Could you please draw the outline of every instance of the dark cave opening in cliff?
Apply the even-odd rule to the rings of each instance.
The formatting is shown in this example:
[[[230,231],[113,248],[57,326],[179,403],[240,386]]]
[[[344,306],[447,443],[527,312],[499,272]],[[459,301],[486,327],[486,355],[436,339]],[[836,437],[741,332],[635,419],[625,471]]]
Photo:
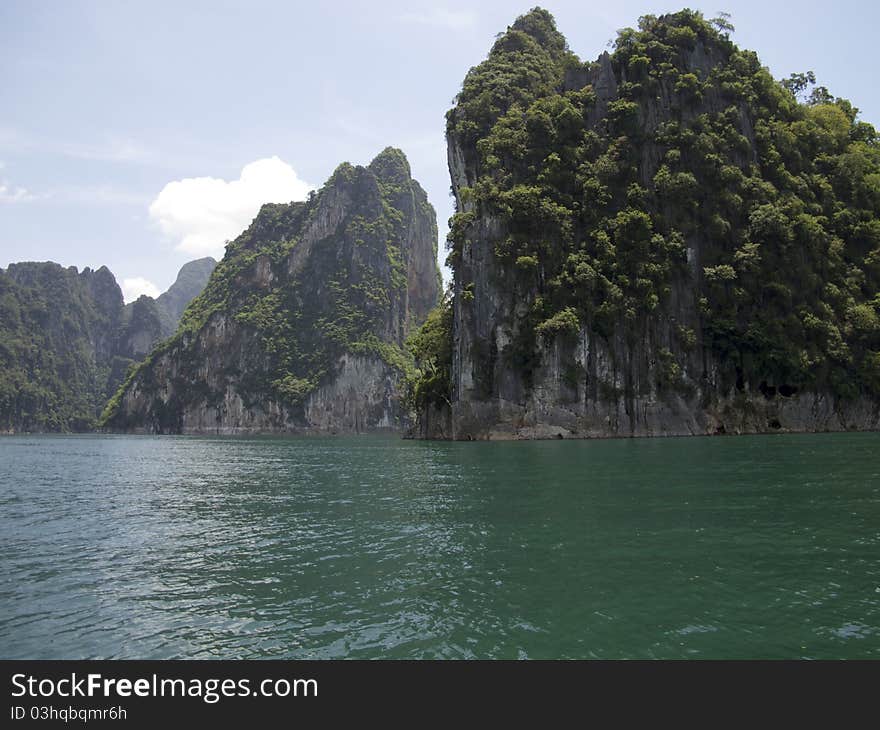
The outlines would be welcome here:
[[[783,384],[777,387],[777,386],[768,385],[767,381],[762,381],[758,388],[767,400],[771,400],[778,395],[787,398],[793,397],[798,391],[798,387],[787,384]]]

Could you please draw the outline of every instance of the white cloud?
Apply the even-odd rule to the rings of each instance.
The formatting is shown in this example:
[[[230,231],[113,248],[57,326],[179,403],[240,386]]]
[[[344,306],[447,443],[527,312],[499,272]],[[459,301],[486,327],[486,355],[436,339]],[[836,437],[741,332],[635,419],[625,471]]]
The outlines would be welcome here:
[[[146,295],[154,298],[158,297],[161,293],[158,287],[150,281],[142,277],[123,278],[122,286],[123,296],[126,303],[133,301],[142,295]]]
[[[24,188],[18,187],[13,187],[5,180],[0,183],[0,203],[13,203],[24,202],[32,200],[36,197]]]
[[[225,242],[238,236],[249,225],[263,203],[283,203],[305,199],[312,186],[300,179],[292,167],[275,156],[246,164],[238,180],[229,181],[210,177],[188,178],[168,183],[148,208],[150,215],[164,233],[177,241],[176,249],[192,255],[222,257]]]
[[[407,13],[399,16],[399,21],[410,23],[451,30],[466,30],[474,27],[476,23],[476,15],[469,11],[453,11],[440,8],[434,8],[427,12],[421,13]]]

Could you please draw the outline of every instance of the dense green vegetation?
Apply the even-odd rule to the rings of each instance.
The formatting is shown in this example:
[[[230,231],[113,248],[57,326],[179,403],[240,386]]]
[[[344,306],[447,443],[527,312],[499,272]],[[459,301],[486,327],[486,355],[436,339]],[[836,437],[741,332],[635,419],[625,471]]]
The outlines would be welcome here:
[[[111,379],[113,360],[108,348],[107,335],[114,332],[118,315],[122,307],[122,296],[110,272],[105,269],[94,272],[86,270],[82,273],[53,264],[26,263],[13,265],[6,271],[0,270],[0,430],[53,431],[83,431],[93,427],[99,411],[115,384]]]
[[[156,364],[171,353],[179,366],[178,398],[217,403],[224,397],[226,385],[231,382],[247,406],[275,402],[295,411],[310,393],[335,375],[342,354],[374,354],[403,374],[412,367],[412,356],[401,346],[409,327],[404,314],[407,291],[407,261],[401,247],[414,214],[422,215],[430,227],[429,234],[436,241],[436,218],[424,192],[411,177],[408,163],[402,151],[387,147],[367,168],[341,163],[320,191],[311,194],[309,201],[264,205],[250,227],[230,243],[203,293],[192,302],[173,337],[159,345],[131,375],[105,409],[104,422],[118,424],[121,395],[137,380],[146,391],[156,386]],[[227,346],[234,350],[217,357],[224,361],[224,371],[196,377],[213,345],[206,341],[212,321],[229,322]],[[170,420],[178,416],[183,400],[168,404],[156,402],[160,424],[166,411]],[[320,240],[302,240],[313,229],[323,230]],[[341,210],[345,218],[334,221]]]
[[[95,272],[87,268],[81,272],[49,262],[12,264],[6,271],[0,270],[0,431],[86,431],[95,428],[102,409],[136,361],[177,324],[180,309],[201,289],[214,260],[205,259],[185,265],[175,285],[157,300],[144,296],[124,307],[122,293],[112,273],[105,266]]]
[[[429,406],[440,407],[451,404],[452,392],[451,380],[452,358],[452,322],[453,314],[451,297],[447,295],[437,307],[431,311],[423,325],[411,334],[407,342],[407,346],[414,360],[415,365],[408,373],[406,388],[407,406],[417,414],[424,413]]]
[[[809,73],[776,82],[754,53],[740,49],[728,38],[732,27],[725,16],[710,21],[693,11],[641,18],[637,28],[620,31],[610,61],[619,88],[606,107],[598,107],[596,90],[583,80],[597,77],[598,64],[583,63],[569,51],[549,12],[535,8],[497,39],[487,60],[470,70],[448,119],[448,136],[463,148],[468,166],[477,173],[472,186],[459,190],[462,206],[451,221],[449,265],[456,271],[465,245],[483,245],[476,222],[498,220],[505,235],[490,242],[511,295],[529,301],[529,312],[518,322],[517,339],[506,356],[515,358],[526,374],[537,364],[539,339],[576,334],[582,325],[606,340],[643,331],[646,321],[664,316],[673,289],[693,297],[701,331],[679,325],[677,351],[688,352],[699,340],[717,357],[730,384],[767,382],[833,392],[842,397],[880,394],[880,148],[875,128],[861,120],[852,104],[819,87],[806,94],[815,78]],[[679,366],[669,349],[654,354],[673,382]],[[449,345],[437,341],[433,351],[420,356],[434,362],[447,355]],[[687,250],[698,251],[698,265],[689,266]],[[455,306],[470,306],[464,290]],[[416,392],[431,390],[426,382]]]

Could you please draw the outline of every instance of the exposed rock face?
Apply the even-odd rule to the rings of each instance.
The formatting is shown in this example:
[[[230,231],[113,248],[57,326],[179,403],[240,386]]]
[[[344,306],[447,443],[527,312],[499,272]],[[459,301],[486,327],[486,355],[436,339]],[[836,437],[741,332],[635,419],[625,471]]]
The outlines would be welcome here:
[[[126,305],[123,314],[125,325],[120,338],[120,350],[130,360],[140,360],[149,352],[156,343],[168,335],[164,333],[165,328],[157,306],[157,301],[146,295],[142,295],[136,300]]]
[[[402,346],[411,328],[420,324],[439,297],[439,276],[436,260],[437,227],[434,212],[401,151],[387,148],[367,168],[341,164],[324,187],[306,202],[264,206],[249,228],[230,245],[204,292],[187,312],[177,334],[154,352],[121,389],[105,415],[110,429],[171,433],[350,432],[402,427],[404,416],[398,389],[408,362]]]
[[[164,339],[171,336],[177,328],[184,311],[191,301],[203,291],[217,263],[212,257],[206,257],[186,263],[182,266],[173,284],[155,300],[161,325],[160,339]]]
[[[139,360],[146,356],[156,343],[171,336],[176,330],[182,315],[189,303],[204,289],[217,263],[211,256],[185,263],[180,270],[175,281],[168,290],[155,299],[145,295],[126,305],[122,316],[123,330],[120,335],[119,353],[131,360]]]
[[[681,263],[671,262],[671,273],[646,311],[599,319],[612,309],[583,304],[599,284],[594,268],[580,264],[590,281],[582,300],[569,296],[570,309],[536,327],[531,314],[577,280],[574,263],[551,280],[552,262],[560,249],[576,256],[581,249],[598,260],[594,240],[618,245],[611,271],[620,272],[622,244],[612,223],[605,239],[597,238],[588,213],[577,212],[590,201],[545,197],[570,206],[574,223],[537,254],[528,249],[504,258],[516,237],[516,210],[503,195],[511,162],[491,158],[510,148],[518,119],[508,116],[504,136],[497,133],[489,146],[486,130],[506,113],[502,104],[483,131],[473,132],[483,121],[465,105],[481,91],[475,84],[448,117],[448,164],[461,228],[453,227],[454,302],[451,408],[433,407],[421,416],[420,435],[429,438],[484,439],[684,435],[724,433],[874,429],[880,427],[880,400],[861,388],[843,397],[820,384],[793,381],[742,350],[722,353],[703,297],[712,297],[703,272],[711,264],[735,260],[722,235],[701,224],[678,224],[670,207],[665,208],[656,179],[672,144],[659,141],[667,124],[681,130],[723,116],[737,131],[736,149],[731,142],[727,165],[752,173],[767,163],[755,134],[756,114],[749,102],[715,81],[724,66],[733,63],[729,45],[697,41],[682,42],[676,75],[661,75],[651,93],[635,97],[652,79],[631,60],[627,65],[605,53],[593,65],[568,62],[550,91],[535,92],[533,98],[585,99],[581,124],[597,141],[625,135],[619,120],[625,111],[633,116],[624,139],[633,163],[628,198],[616,203],[612,187],[601,204],[613,213],[641,207],[651,213],[655,233],[682,242]],[[533,49],[526,32],[543,47],[532,55],[548,64],[562,57],[562,42],[534,32],[534,11],[497,42],[488,64],[512,47]],[[536,189],[549,190],[542,176],[555,161],[548,156],[522,177]],[[533,128],[555,111],[549,106],[528,119],[518,140],[534,140]],[[701,82],[701,96],[684,103],[683,83]],[[504,94],[493,88],[500,65],[483,81],[487,96]],[[855,296],[870,299],[877,285],[867,284]],[[571,149],[549,145],[556,161]],[[675,222],[682,233],[662,228],[664,218]],[[759,234],[745,222],[743,236]],[[554,135],[562,122],[546,123]],[[540,227],[531,229],[533,238],[543,236]],[[564,96],[568,91],[583,92],[582,97]],[[493,184],[503,191],[485,193]],[[631,197],[648,202],[634,205]],[[542,14],[536,23],[548,25]]]
[[[399,429],[401,422],[401,412],[397,402],[400,383],[400,373],[389,367],[379,358],[344,354],[340,360],[338,373],[332,382],[320,387],[310,395],[305,404],[305,420],[315,430],[327,432],[359,432],[375,429]]]
[[[74,267],[65,268],[53,262],[28,262],[11,264],[6,271],[0,270],[0,430],[6,432],[29,431],[86,431],[95,427],[96,421],[110,396],[117,390],[132,362],[147,353],[165,334],[165,327],[176,327],[183,300],[196,295],[208,261],[204,260],[183,267],[189,274],[171,295],[172,306],[161,303],[162,317],[155,300],[144,296],[124,308],[122,293],[112,273],[106,268],[78,270]]]

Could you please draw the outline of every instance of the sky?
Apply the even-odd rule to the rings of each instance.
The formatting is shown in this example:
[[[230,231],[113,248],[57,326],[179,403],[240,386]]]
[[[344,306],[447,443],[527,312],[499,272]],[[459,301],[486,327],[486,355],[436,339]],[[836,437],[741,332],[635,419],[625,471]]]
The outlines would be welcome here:
[[[108,265],[129,299],[166,290],[184,262],[206,255],[221,258],[224,242],[244,230],[262,203],[304,199],[310,189],[321,186],[341,161],[365,165],[387,145],[401,147],[438,213],[442,264],[447,220],[453,211],[445,153],[444,117],[469,68],[484,59],[495,37],[535,2],[364,2],[165,1],[0,0],[0,268],[20,260],[51,260],[81,268]],[[875,81],[880,4],[874,0],[803,1],[713,0],[688,4],[710,18],[727,11],[736,29],[732,40],[756,52],[777,78],[810,69],[833,94],[851,99],[865,120],[880,127],[880,85]],[[592,60],[608,47],[619,28],[635,25],[639,16],[680,10],[675,2],[545,0],[573,52]]]

